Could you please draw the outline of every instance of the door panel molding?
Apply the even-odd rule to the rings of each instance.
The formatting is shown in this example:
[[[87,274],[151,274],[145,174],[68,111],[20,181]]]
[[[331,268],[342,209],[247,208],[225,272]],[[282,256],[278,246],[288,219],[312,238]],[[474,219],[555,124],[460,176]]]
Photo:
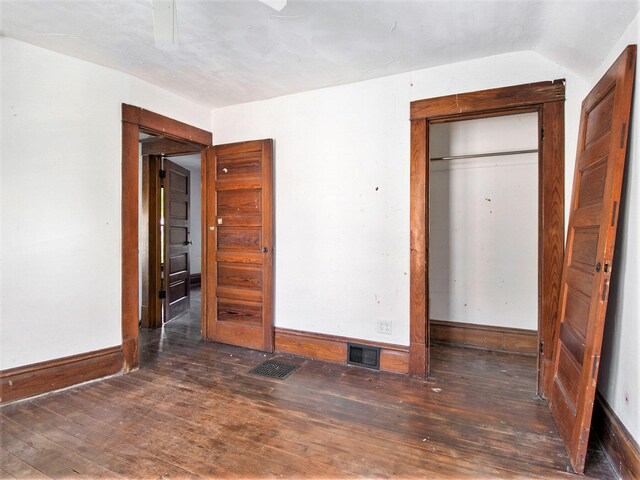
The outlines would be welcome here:
[[[130,105],[122,104],[122,244],[122,278],[121,294],[122,304],[122,329],[124,368],[125,372],[136,370],[139,365],[138,345],[139,285],[138,243],[139,199],[139,171],[139,135],[140,131],[194,144],[203,150],[212,144],[212,134],[206,131],[150,111]]]
[[[543,345],[544,352],[538,355],[538,391],[544,398],[548,389],[555,334],[554,328],[558,305],[564,244],[564,111],[565,89],[564,79],[552,81],[505,87],[433,98],[411,102],[410,219],[410,374],[423,377],[429,375],[429,352],[430,332],[428,296],[429,280],[428,276],[429,174],[429,124],[480,118],[484,118],[538,111],[540,128],[539,151],[539,196],[538,219],[540,230],[538,245],[538,270],[539,300],[538,317],[539,345]]]

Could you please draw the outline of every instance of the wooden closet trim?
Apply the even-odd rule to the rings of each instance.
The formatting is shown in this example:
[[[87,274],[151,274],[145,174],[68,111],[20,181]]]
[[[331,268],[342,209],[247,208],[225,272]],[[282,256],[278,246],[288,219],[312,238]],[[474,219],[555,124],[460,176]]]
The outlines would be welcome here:
[[[206,131],[153,112],[127,104],[122,104],[122,275],[121,297],[122,301],[122,346],[125,372],[137,369],[139,365],[138,344],[139,277],[138,254],[138,223],[139,219],[138,202],[139,188],[138,183],[139,131],[193,144],[202,149],[212,145],[212,134]]]
[[[541,131],[539,142],[539,205],[538,209],[539,233],[538,250],[539,254],[538,281],[539,310],[538,315],[539,344],[544,343],[545,352],[544,361],[540,355],[538,369],[544,371],[544,377],[538,380],[539,392],[545,397],[549,382],[555,324],[557,313],[564,248],[564,117],[565,83],[563,79],[452,95],[411,102],[410,211],[410,346],[409,373],[418,376],[428,376],[429,370],[428,270],[428,194],[429,128],[430,124],[531,112],[538,112]]]

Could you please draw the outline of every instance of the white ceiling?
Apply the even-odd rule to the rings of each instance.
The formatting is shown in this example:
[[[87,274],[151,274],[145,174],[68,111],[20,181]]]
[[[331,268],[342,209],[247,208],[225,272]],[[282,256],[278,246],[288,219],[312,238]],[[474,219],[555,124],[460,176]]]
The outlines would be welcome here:
[[[2,9],[0,33],[39,46],[126,72],[210,107],[240,103],[333,85],[342,84],[433,66],[514,51],[533,50],[585,76],[599,65],[640,8],[640,1],[596,0],[564,1],[495,0],[475,1],[368,1],[364,0],[322,1],[289,0],[287,6],[279,12],[256,0],[177,0],[180,49],[168,53],[154,47],[151,0],[0,0]]]

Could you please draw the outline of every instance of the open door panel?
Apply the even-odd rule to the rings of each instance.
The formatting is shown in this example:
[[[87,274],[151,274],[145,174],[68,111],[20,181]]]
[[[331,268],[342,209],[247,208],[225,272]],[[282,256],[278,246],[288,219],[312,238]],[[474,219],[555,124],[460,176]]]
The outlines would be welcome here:
[[[165,323],[187,312],[190,307],[190,247],[191,243],[190,236],[190,171],[166,159],[164,163],[164,277],[165,296],[164,317]]]
[[[574,471],[583,473],[596,386],[611,272],[613,267],[614,249],[626,151],[636,57],[636,45],[627,48],[583,101],[567,239],[560,296],[549,406],[570,458]]]
[[[203,333],[206,338],[215,341],[269,352],[273,351],[274,343],[273,320],[273,249],[274,241],[272,140],[268,139],[208,147],[203,161],[203,188],[205,192],[206,209],[202,216],[206,218],[205,241],[206,276],[203,280],[203,310],[204,314]]]

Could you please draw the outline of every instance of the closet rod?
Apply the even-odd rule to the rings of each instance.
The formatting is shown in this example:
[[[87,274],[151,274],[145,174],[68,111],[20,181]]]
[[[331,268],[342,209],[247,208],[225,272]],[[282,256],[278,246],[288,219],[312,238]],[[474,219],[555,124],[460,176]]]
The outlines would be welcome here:
[[[473,158],[489,157],[498,156],[515,155],[532,153],[536,153],[539,151],[536,149],[530,149],[526,150],[518,150],[497,152],[487,153],[473,154],[452,156],[438,157],[430,158],[431,161],[451,160]]]

